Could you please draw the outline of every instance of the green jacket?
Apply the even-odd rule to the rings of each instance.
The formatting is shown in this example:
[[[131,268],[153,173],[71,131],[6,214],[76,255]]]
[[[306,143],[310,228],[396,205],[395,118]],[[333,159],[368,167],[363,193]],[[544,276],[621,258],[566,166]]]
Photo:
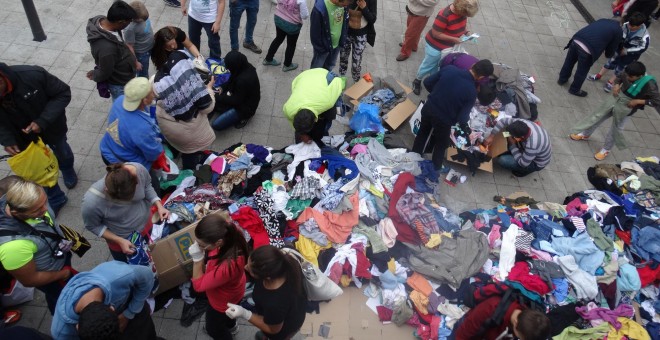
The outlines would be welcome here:
[[[336,77],[328,84],[327,80],[328,70],[321,68],[316,68],[307,70],[298,75],[292,82],[292,91],[291,95],[284,105],[283,110],[285,117],[292,123],[295,116],[301,109],[307,109],[313,112],[317,118],[320,114],[334,106],[342,92],[344,88],[344,81],[341,77]]]

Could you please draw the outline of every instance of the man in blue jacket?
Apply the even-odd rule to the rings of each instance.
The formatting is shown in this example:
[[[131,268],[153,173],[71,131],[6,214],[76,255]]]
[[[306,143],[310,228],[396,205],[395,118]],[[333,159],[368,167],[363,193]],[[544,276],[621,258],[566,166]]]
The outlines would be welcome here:
[[[160,130],[148,111],[148,107],[154,99],[154,93],[148,79],[143,77],[137,77],[127,83],[124,90],[125,94],[115,100],[111,109],[105,134],[100,143],[100,151],[105,165],[121,162],[134,162],[142,164],[147,169],[151,169],[152,164],[160,155],[163,151],[160,135]]]
[[[620,23],[610,19],[600,19],[583,28],[574,35],[565,48],[568,52],[559,75],[558,84],[562,85],[566,83],[572,74],[573,68],[577,62],[577,69],[568,93],[581,97],[587,96],[587,92],[580,89],[588,74],[590,68],[600,56],[603,52],[607,58],[612,58],[617,51],[621,42],[623,34]]]
[[[310,68],[324,68],[330,71],[334,68],[340,49],[347,34],[348,22],[348,11],[344,8],[349,5],[350,0],[316,0],[310,16],[310,40],[313,46],[313,57]]]
[[[156,339],[155,327],[150,315],[150,306],[144,302],[151,293],[154,281],[150,267],[130,265],[116,260],[100,264],[89,272],[80,273],[69,280],[60,295],[51,326],[51,334],[56,340],[79,339]]]
[[[460,69],[452,65],[447,65],[434,74],[426,78],[423,83],[429,94],[421,112],[421,124],[413,146],[413,151],[422,154],[430,142],[434,146],[432,160],[436,170],[442,171],[442,165],[446,150],[450,142],[451,126],[460,123],[467,123],[470,117],[470,112],[477,99],[477,81],[493,74],[493,65],[488,59],[477,61],[469,70]]]

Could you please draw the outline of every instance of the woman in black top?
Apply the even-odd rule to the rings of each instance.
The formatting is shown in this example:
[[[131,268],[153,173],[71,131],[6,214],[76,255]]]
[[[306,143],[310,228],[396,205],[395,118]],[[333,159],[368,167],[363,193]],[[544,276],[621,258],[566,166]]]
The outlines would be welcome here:
[[[199,51],[180,28],[172,26],[167,26],[157,31],[154,35],[154,45],[151,54],[151,58],[157,70],[160,70],[166,62],[171,52],[185,49],[195,58],[200,58],[201,56]]]
[[[361,74],[361,68],[362,56],[367,43],[373,47],[374,46],[376,33],[374,26],[377,16],[377,0],[357,0],[355,4],[346,8],[349,12],[348,34],[340,50],[340,57],[339,72],[342,77],[346,74],[348,67],[348,61],[352,49],[352,67],[351,71],[352,77],[355,82],[359,81]]]
[[[248,62],[247,57],[239,51],[230,51],[224,58],[226,68],[231,74],[228,82],[222,86],[221,90],[216,96],[216,105],[214,111],[221,113],[212,122],[213,129],[218,130],[223,130],[233,126],[236,128],[241,128],[245,126],[250,118],[255,114],[260,101],[260,84],[257,72],[254,66]]]
[[[253,293],[253,299],[255,303],[255,312],[251,312],[238,305],[228,304],[227,315],[232,318],[242,317],[261,330],[257,334],[257,339],[283,340],[291,339],[298,332],[305,320],[307,299],[304,291],[300,265],[293,257],[286,255],[274,246],[266,245],[255,250],[249,257],[246,270],[255,280],[255,285]]]

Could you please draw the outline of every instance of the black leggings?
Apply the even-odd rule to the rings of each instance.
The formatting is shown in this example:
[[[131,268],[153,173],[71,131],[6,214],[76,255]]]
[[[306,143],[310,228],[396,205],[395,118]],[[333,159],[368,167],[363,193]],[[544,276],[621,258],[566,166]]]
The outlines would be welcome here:
[[[285,52],[284,66],[290,66],[292,62],[293,55],[294,55],[299,33],[293,34],[288,34],[284,31],[276,26],[276,36],[269,47],[268,52],[265,58],[266,61],[272,61],[275,54],[280,46],[286,38],[287,42],[287,46]]]
[[[233,338],[230,331],[236,324],[236,320],[229,318],[224,312],[220,312],[209,306],[206,312],[206,323],[205,327],[208,334],[210,336],[214,339],[222,339],[224,340]]]
[[[427,116],[423,115],[422,116],[420,128],[414,142],[412,151],[421,154],[428,149],[431,144],[433,146],[432,161],[436,170],[440,170],[442,166],[445,157],[445,153],[451,141],[450,137],[451,129],[451,125],[438,122],[433,122],[433,119]]]

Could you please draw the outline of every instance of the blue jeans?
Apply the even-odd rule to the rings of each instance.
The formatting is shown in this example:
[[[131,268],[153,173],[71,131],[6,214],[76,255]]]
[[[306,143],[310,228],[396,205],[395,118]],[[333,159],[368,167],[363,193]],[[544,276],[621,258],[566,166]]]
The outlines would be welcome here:
[[[257,20],[257,16],[259,9],[259,0],[235,0],[235,2],[230,1],[229,10],[230,8],[230,44],[232,50],[239,50],[238,33],[238,29],[240,25],[240,20],[243,12],[246,12],[247,19],[245,33],[244,43],[253,43],[253,33]]]
[[[111,94],[111,97],[113,101],[113,103],[116,99],[124,94],[124,85],[120,85],[108,84],[108,87]]]
[[[203,28],[207,34],[208,40],[208,44],[210,51],[209,57],[216,59],[221,59],[220,37],[218,32],[213,33],[211,29],[214,23],[206,23],[200,22],[194,19],[188,14],[188,32],[190,41],[201,51],[200,47],[201,41],[201,32]]]
[[[438,50],[432,46],[427,42],[425,42],[425,55],[423,60],[419,67],[417,72],[416,79],[422,80],[425,76],[429,75],[438,71],[438,67],[441,57],[442,51]]]
[[[52,149],[54,154],[57,159],[60,171],[62,171],[63,175],[65,178],[73,173],[75,176],[74,167],[74,154],[69,144],[68,144],[66,135],[57,142],[55,143],[49,143],[48,146]]]
[[[340,47],[339,46],[331,51],[327,52],[317,52],[315,49],[313,52],[313,56],[310,68],[324,68],[330,72],[335,67],[338,56],[340,51]]]
[[[148,78],[149,76],[149,67],[151,52],[145,52],[143,53],[136,53],[136,57],[138,62],[140,62],[142,66],[142,70],[138,71],[136,75],[138,77],[144,77]]]
[[[233,108],[222,113],[213,121],[212,125],[213,129],[218,130],[223,130],[228,128],[234,125],[240,121],[240,117],[238,112]]]
[[[530,173],[542,170],[543,168],[539,167],[533,162],[529,165],[525,167],[519,165],[518,163],[511,154],[503,154],[497,158],[497,162],[501,167],[517,173],[523,176],[530,174]]]
[[[60,189],[59,183],[54,186],[49,188],[47,187],[43,187],[47,195],[48,203],[51,208],[55,214],[57,216],[62,207],[67,203],[68,199],[65,193]]]
[[[572,42],[569,48],[563,65],[560,72],[558,81],[562,82],[566,82],[570,77],[576,62],[577,64],[577,68],[571,85],[570,86],[569,91],[575,93],[581,90],[581,87],[588,74],[590,68],[594,62],[592,55],[586,52],[578,45],[574,42]]]

